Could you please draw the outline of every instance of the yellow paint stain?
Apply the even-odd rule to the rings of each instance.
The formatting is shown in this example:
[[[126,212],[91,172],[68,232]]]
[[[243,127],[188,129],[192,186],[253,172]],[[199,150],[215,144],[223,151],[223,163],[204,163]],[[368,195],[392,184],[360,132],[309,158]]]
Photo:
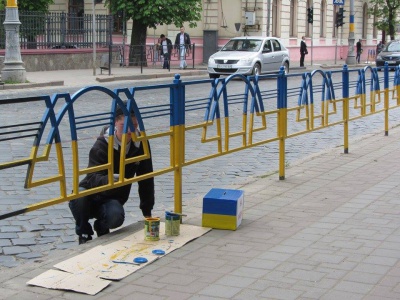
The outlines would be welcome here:
[[[128,260],[128,257],[132,256],[137,256],[139,252],[141,252],[149,248],[151,246],[149,245],[142,245],[140,246],[136,245],[129,248],[117,251],[117,252],[110,256],[110,260],[119,260],[123,261]]]

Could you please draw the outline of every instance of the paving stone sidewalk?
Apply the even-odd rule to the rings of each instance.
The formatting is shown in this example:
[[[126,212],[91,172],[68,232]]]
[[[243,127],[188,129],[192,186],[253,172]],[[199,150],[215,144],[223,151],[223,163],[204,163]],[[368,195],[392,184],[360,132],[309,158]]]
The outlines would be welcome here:
[[[106,244],[138,230],[143,230],[143,224],[137,223],[83,245],[65,250],[54,250],[44,262],[40,260],[0,272],[0,299],[217,299],[400,299],[400,293],[400,184],[400,128],[390,129],[389,136],[378,134],[350,144],[349,154],[343,154],[343,149],[337,148],[315,155],[287,168],[285,180],[279,180],[276,173],[265,175],[245,184],[232,187],[245,190],[245,206],[243,223],[237,231],[214,230],[149,265],[120,281],[112,282],[110,286],[95,296],[91,296],[65,291],[51,290],[26,285],[27,281],[49,269],[55,264],[99,244]],[[189,214],[184,223],[201,225],[201,199],[195,199],[184,210]]]

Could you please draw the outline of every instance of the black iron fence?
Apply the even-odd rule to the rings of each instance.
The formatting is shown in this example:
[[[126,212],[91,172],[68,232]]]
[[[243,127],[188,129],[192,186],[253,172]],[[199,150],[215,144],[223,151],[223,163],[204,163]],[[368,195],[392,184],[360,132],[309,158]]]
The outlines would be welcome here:
[[[19,11],[19,19],[21,23],[20,28],[20,45],[21,49],[46,49],[69,48],[93,48],[93,15],[87,14],[79,15],[75,13],[46,13],[26,11]],[[107,47],[112,44],[113,15],[95,15],[95,38],[97,47]],[[5,49],[5,32],[4,25],[0,25],[0,49]],[[0,11],[0,24],[3,24],[5,20],[5,11]]]
[[[180,58],[178,49],[172,49],[170,57],[166,58],[161,53],[161,49],[155,45],[115,45],[115,44],[109,47],[109,54],[104,54],[101,60],[101,69],[110,69],[111,65],[128,66],[159,68],[163,67],[165,59],[169,59],[168,68],[179,66]],[[185,52],[185,59],[189,68],[194,68],[195,60],[195,44],[191,44]]]

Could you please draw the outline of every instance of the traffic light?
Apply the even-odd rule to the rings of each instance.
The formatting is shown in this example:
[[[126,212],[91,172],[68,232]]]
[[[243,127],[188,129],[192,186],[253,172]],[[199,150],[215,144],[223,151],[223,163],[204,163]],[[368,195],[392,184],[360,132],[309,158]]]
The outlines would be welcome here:
[[[344,21],[344,11],[346,11],[342,8],[339,8],[339,9],[336,15],[336,27],[339,27],[343,25],[344,24],[343,19]]]
[[[313,8],[311,7],[307,9],[307,11],[308,23],[312,24],[313,22]]]

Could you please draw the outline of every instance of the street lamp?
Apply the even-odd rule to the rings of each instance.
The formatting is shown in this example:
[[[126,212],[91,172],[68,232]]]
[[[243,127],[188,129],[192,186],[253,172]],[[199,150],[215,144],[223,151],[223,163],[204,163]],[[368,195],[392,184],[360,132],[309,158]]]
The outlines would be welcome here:
[[[4,22],[4,26],[6,35],[6,43],[5,53],[4,66],[1,72],[2,77],[2,81],[11,81],[19,83],[26,83],[26,71],[24,67],[22,62],[20,49],[19,28],[21,24],[19,20],[17,0],[7,0],[6,13],[6,17]]]
[[[354,31],[354,0],[350,0],[350,16],[349,29],[348,48],[348,55],[346,60],[346,64],[349,65],[354,65],[356,64],[356,60],[354,52],[354,44],[355,40]]]

